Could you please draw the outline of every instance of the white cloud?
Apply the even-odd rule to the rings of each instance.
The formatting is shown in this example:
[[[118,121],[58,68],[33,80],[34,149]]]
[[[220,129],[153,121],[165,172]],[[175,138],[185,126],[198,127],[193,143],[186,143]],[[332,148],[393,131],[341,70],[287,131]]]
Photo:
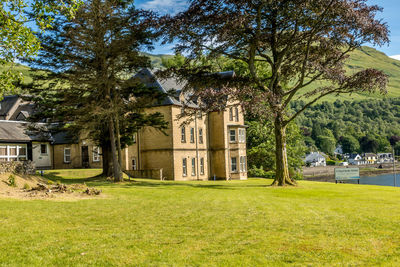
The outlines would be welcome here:
[[[140,8],[147,9],[148,9],[162,13],[167,13],[174,14],[184,10],[187,6],[188,4],[186,0],[150,0],[140,4]]]
[[[392,55],[394,56],[391,56],[389,57],[397,60],[400,60],[400,55]]]

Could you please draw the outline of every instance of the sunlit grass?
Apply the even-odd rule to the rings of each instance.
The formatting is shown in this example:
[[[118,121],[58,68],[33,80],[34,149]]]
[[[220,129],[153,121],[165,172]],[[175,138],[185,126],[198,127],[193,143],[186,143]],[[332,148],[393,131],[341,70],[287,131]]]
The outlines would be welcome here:
[[[54,170],[52,180],[71,179],[75,181],[79,178],[91,185],[100,187],[107,197],[73,202],[45,201],[22,201],[7,199],[0,199],[0,265],[53,266],[57,265],[140,266],[213,266],[264,266],[297,265],[317,266],[352,265],[371,266],[382,265],[395,266],[399,264],[400,254],[400,201],[398,188],[373,186],[323,183],[300,181],[299,186],[294,188],[282,188],[270,187],[271,180],[253,179],[246,181],[173,182],[137,179],[133,182],[117,184],[96,180],[90,176],[100,174],[98,170]]]

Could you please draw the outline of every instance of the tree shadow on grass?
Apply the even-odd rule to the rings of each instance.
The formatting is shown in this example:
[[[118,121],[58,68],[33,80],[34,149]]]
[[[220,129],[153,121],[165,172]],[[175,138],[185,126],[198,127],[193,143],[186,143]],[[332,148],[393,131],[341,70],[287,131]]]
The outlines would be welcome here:
[[[262,188],[269,187],[269,185],[263,184],[230,184],[227,181],[226,184],[201,184],[201,182],[195,181],[180,182],[170,181],[165,181],[159,182],[155,180],[146,181],[140,180],[141,181],[136,180],[132,180],[118,185],[123,188],[139,187],[160,188],[165,187],[165,188],[173,186],[178,187],[202,188],[212,189],[233,190],[244,188]]]
[[[43,177],[54,182],[59,182],[65,184],[75,184],[79,183],[98,182],[106,182],[106,177],[105,177],[101,175],[97,175],[92,177],[80,178],[66,178],[62,176],[60,172],[52,172],[50,173],[44,174]]]
[[[216,184],[212,184],[212,181],[208,181],[203,184],[202,185],[203,181],[184,181],[180,182],[172,181],[163,181],[148,179],[149,180],[142,179],[138,180],[132,179],[119,183],[115,183],[111,180],[106,177],[101,175],[97,175],[92,177],[78,178],[67,178],[63,177],[61,172],[53,172],[49,173],[45,173],[43,177],[54,182],[59,182],[63,184],[81,184],[86,183],[92,186],[112,187],[125,188],[143,187],[144,188],[161,188],[178,187],[215,189],[224,190],[233,190],[245,188],[265,188],[271,186],[268,184],[251,184],[237,183],[233,184],[225,181],[217,181]]]

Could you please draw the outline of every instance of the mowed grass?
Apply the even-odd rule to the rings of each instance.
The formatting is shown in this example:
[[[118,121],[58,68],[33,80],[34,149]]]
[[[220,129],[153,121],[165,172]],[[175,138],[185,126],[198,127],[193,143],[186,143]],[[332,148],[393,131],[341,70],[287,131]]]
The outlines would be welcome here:
[[[95,170],[52,171],[52,179],[75,182],[80,178],[91,186],[99,186],[107,197],[75,201],[24,200],[0,199],[0,266],[85,266],[89,265],[106,266],[270,266],[296,266],[379,265],[400,266],[400,188],[309,182],[299,182],[299,186],[294,188],[282,188],[270,187],[271,180],[251,179],[247,181],[187,182],[158,181],[137,179],[133,182],[115,184],[104,181],[96,181],[89,176],[100,174]]]

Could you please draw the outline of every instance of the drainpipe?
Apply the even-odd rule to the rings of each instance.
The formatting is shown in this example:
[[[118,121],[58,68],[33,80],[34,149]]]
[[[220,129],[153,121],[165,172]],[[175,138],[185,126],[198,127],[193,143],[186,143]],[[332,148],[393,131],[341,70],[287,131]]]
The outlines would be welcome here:
[[[142,170],[141,158],[140,153],[140,137],[139,133],[141,130],[140,128],[137,132],[137,136],[136,140],[137,144],[137,166],[138,164],[137,168],[138,170]]]
[[[196,150],[196,163],[197,161],[196,166],[197,164],[196,168],[197,174],[196,172],[197,176],[197,180],[199,180],[199,158],[198,141],[198,130],[197,119],[198,113],[196,110],[195,115],[195,134]]]

